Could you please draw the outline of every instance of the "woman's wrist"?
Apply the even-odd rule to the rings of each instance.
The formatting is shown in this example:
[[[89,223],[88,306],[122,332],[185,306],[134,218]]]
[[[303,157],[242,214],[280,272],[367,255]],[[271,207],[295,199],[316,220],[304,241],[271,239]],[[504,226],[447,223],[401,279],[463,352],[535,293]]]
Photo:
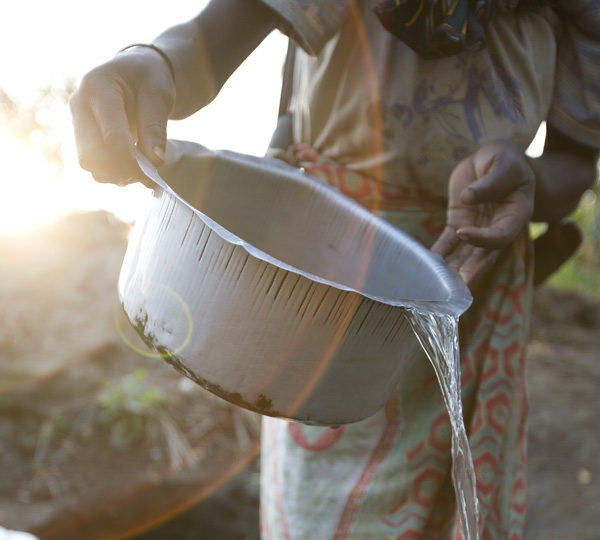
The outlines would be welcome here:
[[[189,116],[212,101],[217,94],[218,90],[211,67],[203,37],[195,21],[191,21],[170,28],[155,39],[152,44],[161,50],[169,59],[172,65],[176,94],[175,104],[170,116],[173,119],[180,119]]]
[[[174,69],[173,65],[168,56],[164,51],[157,46],[153,44],[139,43],[135,43],[124,47],[119,51],[121,53],[136,47],[149,49],[155,51],[162,58],[170,72],[173,84],[175,84],[175,76]]]
[[[532,221],[547,222],[558,222],[572,212],[576,207],[584,191],[592,186],[596,176],[596,167],[594,161],[587,160],[575,154],[564,152],[547,151],[538,158],[528,158],[535,175],[535,200]]]
[[[599,155],[598,150],[583,145],[558,130],[550,124],[547,124],[546,142],[542,156],[535,158],[528,158],[536,178],[535,200],[533,221],[547,222],[551,223],[559,221],[570,214],[576,207],[585,190],[592,186],[597,176],[597,162]]]

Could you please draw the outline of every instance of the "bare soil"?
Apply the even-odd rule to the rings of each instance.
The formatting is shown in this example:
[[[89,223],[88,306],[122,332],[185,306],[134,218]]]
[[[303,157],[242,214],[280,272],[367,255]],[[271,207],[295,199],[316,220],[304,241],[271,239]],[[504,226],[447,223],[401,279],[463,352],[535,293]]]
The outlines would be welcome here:
[[[7,528],[30,531],[44,539],[96,539],[129,537],[163,521],[209,495],[246,467],[257,456],[260,421],[259,416],[231,405],[196,386],[160,360],[140,353],[147,350],[125,322],[116,294],[117,279],[129,229],[103,213],[70,216],[55,225],[31,235],[0,239],[0,305],[10,308],[0,312],[0,523]],[[121,405],[116,396],[107,406],[99,398],[109,388],[125,391],[125,399]],[[150,391],[161,396],[156,404],[135,415],[130,409],[140,408]],[[121,383],[142,367],[144,379],[128,390]],[[116,425],[121,419],[128,433],[137,425],[136,438],[115,437]],[[116,416],[110,420],[106,413],[110,404],[116,407]]]
[[[597,540],[600,536],[600,302],[578,294],[544,288],[536,292],[532,332],[528,354],[529,368],[528,377],[529,399],[528,497],[526,539],[531,540]]]
[[[32,531],[43,539],[137,538],[141,540],[190,539],[249,540],[258,538],[258,467],[256,462],[259,416],[239,409],[190,384],[161,360],[138,353],[136,337],[126,330],[127,346],[116,328],[127,329],[116,298],[116,283],[128,233],[127,227],[101,212],[71,216],[34,234],[0,239],[0,400],[0,524],[8,528]],[[528,514],[526,540],[588,540],[600,538],[600,302],[571,293],[543,288],[537,291],[529,352],[529,442]],[[106,420],[99,397],[108,382],[117,383],[140,367],[146,371],[143,387],[162,392],[161,402],[141,415],[139,436],[119,447],[111,437],[114,424]]]

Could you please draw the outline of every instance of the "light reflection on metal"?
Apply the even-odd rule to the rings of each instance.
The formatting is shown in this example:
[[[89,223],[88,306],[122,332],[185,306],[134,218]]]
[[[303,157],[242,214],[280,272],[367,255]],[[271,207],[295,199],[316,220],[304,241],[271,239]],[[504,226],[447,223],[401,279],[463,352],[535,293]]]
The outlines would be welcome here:
[[[331,187],[316,181],[280,161],[206,149],[191,142],[169,141],[167,163],[161,171],[169,181],[169,185],[143,156],[137,156],[141,167],[162,189],[156,190],[149,214],[135,224],[119,279],[119,295],[130,320],[143,323],[145,338],[170,351],[180,348],[179,335],[164,327],[166,323],[185,332],[178,306],[167,295],[148,297],[147,284],[159,281],[177,289],[193,315],[195,331],[186,350],[168,361],[203,387],[236,404],[266,415],[292,418],[311,424],[336,425],[357,421],[374,413],[387,400],[418,344],[407,321],[406,310],[421,304],[440,312],[458,316],[472,301],[464,284],[442,260],[406,234]]]
[[[190,342],[193,332],[193,321],[191,311],[183,298],[175,291],[166,285],[157,283],[155,285],[162,288],[171,294],[177,301],[184,312],[187,323],[187,331],[184,339],[181,344],[172,351],[166,353],[154,352],[139,347],[130,341],[121,327],[119,320],[119,312],[122,308],[120,303],[116,303],[119,309],[115,308],[114,315],[115,328],[123,342],[133,351],[145,357],[159,359],[164,359],[176,356],[184,350]]]

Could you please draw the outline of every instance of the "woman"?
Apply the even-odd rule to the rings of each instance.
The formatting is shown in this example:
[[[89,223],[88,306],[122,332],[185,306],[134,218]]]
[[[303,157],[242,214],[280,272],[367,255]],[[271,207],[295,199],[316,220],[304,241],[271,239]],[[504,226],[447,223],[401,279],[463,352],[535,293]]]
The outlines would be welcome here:
[[[126,182],[144,178],[133,157],[134,141],[159,165],[164,157],[167,119],[186,117],[213,99],[228,76],[274,27],[290,34],[301,47],[294,70],[292,100],[293,144],[278,155],[329,182],[446,257],[474,291],[475,303],[463,318],[461,330],[462,403],[476,470],[482,538],[521,538],[524,520],[526,439],[525,352],[532,274],[527,228],[528,220],[555,221],[572,211],[582,193],[593,181],[600,118],[597,92],[596,41],[600,36],[600,1],[558,2],[551,8],[533,3],[469,2],[397,2],[333,0],[214,0],[196,19],[163,32],[151,46],[130,47],[86,76],[71,101],[80,162],[99,181]],[[416,357],[398,392],[381,411],[364,421],[335,430],[266,419],[263,424],[261,527],[265,538],[456,538],[460,536],[449,471],[450,424],[430,365]],[[544,156],[533,161],[523,153],[544,119],[550,127]]]

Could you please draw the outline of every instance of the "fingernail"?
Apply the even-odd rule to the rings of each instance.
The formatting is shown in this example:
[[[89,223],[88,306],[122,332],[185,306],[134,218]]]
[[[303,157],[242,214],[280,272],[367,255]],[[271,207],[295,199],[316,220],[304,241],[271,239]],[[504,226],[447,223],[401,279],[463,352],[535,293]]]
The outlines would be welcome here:
[[[163,148],[157,146],[153,148],[153,152],[154,154],[159,160],[164,161],[165,156],[165,152]]]
[[[459,238],[464,241],[468,240],[469,238],[468,234],[459,229],[456,233]]]

